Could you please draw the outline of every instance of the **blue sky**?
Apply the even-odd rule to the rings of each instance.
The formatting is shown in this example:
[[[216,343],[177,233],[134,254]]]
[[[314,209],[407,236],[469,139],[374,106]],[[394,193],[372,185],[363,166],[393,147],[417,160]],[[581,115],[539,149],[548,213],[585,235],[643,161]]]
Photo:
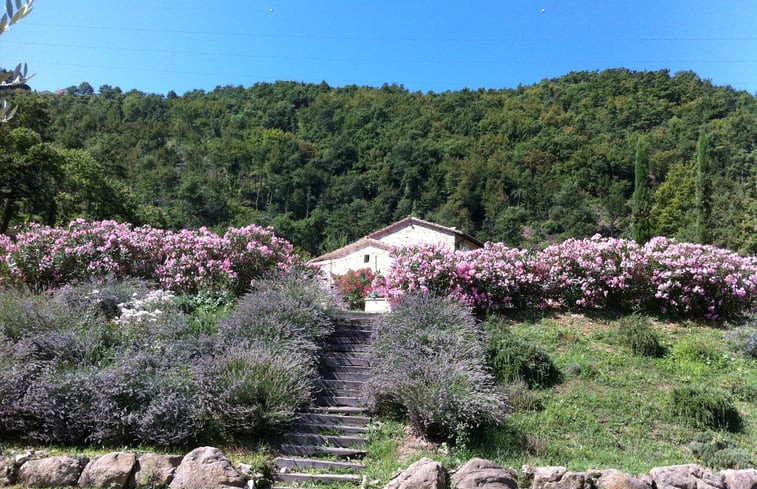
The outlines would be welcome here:
[[[87,81],[97,88],[103,84],[161,94],[173,90],[180,94],[193,89],[211,90],[219,85],[243,85],[280,80],[327,82],[330,86],[400,84],[411,90],[439,92],[464,88],[507,88],[530,84],[574,71],[623,67],[635,70],[691,70],[715,83],[757,93],[757,0],[601,0],[400,1],[242,0],[219,2],[188,0],[36,0],[33,12],[0,38],[0,66],[9,68],[24,60],[37,75],[30,83],[37,90],[54,90]]]

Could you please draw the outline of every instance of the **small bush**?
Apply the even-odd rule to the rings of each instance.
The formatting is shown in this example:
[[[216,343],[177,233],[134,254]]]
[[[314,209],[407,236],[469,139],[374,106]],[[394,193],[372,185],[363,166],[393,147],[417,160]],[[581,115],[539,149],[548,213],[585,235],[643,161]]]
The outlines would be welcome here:
[[[403,405],[415,430],[431,438],[446,439],[464,438],[470,430],[482,425],[495,425],[503,422],[507,408],[505,394],[495,391],[493,379],[485,367],[485,348],[482,331],[477,327],[471,312],[455,301],[426,294],[406,294],[379,324],[373,341],[371,353],[374,374],[366,386],[366,399],[373,408],[386,403]]]
[[[674,362],[690,362],[697,363],[713,367],[725,366],[729,361],[720,350],[714,345],[700,339],[688,338],[683,338],[677,342],[672,348],[669,355]]]
[[[141,443],[163,445],[184,445],[201,438],[204,433],[206,419],[202,394],[192,368],[186,368],[192,364],[184,355],[180,344],[172,348],[155,346],[150,349],[137,349],[126,352],[110,367],[99,372],[93,381],[94,396],[91,402],[90,422],[91,430],[88,440],[101,444]]]
[[[506,387],[509,403],[514,412],[521,411],[541,411],[544,407],[541,399],[534,391],[530,390],[528,384],[523,380],[517,380]]]
[[[487,354],[488,364],[497,382],[504,384],[522,380],[531,388],[536,387],[548,387],[562,381],[562,375],[547,353],[535,345],[514,335],[508,330],[493,330],[490,334],[489,344]]]
[[[277,429],[293,420],[297,409],[308,402],[314,385],[314,373],[306,356],[293,352],[278,352],[265,345],[261,344],[246,348],[233,348],[214,359],[204,371],[204,387],[216,428],[225,434],[248,435]]]
[[[231,314],[219,323],[219,334],[231,344],[237,344],[241,341],[251,344],[263,343],[282,349],[299,350],[314,353],[318,348],[317,344],[333,331],[333,325],[326,313],[319,305],[319,300],[312,284],[306,283],[299,287],[294,283],[266,281],[258,284],[257,289],[241,298]]]
[[[727,336],[733,346],[734,350],[748,358],[757,359],[757,321],[754,319],[747,324],[734,330],[729,332]]]
[[[661,344],[659,338],[652,325],[651,320],[647,317],[637,314],[633,314],[624,317],[617,321],[613,336],[617,344],[631,351],[636,356],[659,357],[665,354],[665,349]]]
[[[101,315],[106,319],[110,320],[120,316],[119,304],[126,303],[136,296],[144,296],[150,290],[150,286],[145,280],[134,278],[117,279],[112,277],[106,277],[101,279],[92,279],[67,285],[57,290],[55,294],[59,297],[74,310],[85,312],[96,315]]]
[[[17,290],[7,290],[0,293],[0,339],[5,339],[13,341],[18,341],[22,335],[46,332],[61,329],[74,329],[76,317],[63,301],[54,300],[48,295],[35,294]]]
[[[733,432],[741,430],[742,420],[729,394],[721,389],[706,387],[678,387],[671,390],[671,408],[674,415],[683,419],[690,424],[701,429],[713,429],[718,430],[725,429]]]
[[[707,432],[698,434],[695,439],[689,446],[692,452],[699,460],[704,465],[716,469],[744,469],[753,467],[753,462],[749,454],[744,450],[736,446],[729,440],[721,435]]]

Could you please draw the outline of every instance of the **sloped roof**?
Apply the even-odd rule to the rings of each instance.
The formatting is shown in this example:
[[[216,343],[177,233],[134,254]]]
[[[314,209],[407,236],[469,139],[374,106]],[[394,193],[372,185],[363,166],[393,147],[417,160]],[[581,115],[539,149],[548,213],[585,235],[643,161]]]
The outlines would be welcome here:
[[[387,251],[391,250],[392,246],[372,238],[368,237],[364,237],[357,241],[338,249],[320,256],[310,261],[310,263],[313,263],[341,258],[361,249],[371,246],[380,249]]]
[[[416,218],[411,215],[401,220],[367,235],[359,240],[343,247],[320,256],[311,260],[310,263],[314,263],[337,259],[348,255],[366,247],[370,246],[387,251],[391,250],[392,246],[380,241],[380,238],[406,226],[416,224],[425,227],[443,232],[454,234],[470,241],[479,246],[483,246],[483,243],[477,239],[453,227],[447,227],[428,221]]]
[[[428,221],[423,220],[412,216],[409,216],[377,231],[369,234],[367,238],[379,239],[384,236],[391,233],[396,230],[406,226],[416,224],[432,229],[457,235],[470,241],[479,246],[483,246],[483,243],[474,237],[453,227],[447,227]]]

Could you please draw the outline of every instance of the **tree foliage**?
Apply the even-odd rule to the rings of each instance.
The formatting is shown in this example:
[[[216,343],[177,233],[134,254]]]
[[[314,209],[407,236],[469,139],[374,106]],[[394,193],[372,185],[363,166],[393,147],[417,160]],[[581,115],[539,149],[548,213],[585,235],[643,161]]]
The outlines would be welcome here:
[[[61,94],[12,93],[8,100],[25,108],[6,126],[30,128],[61,151],[84,151],[92,157],[86,168],[97,168],[98,179],[83,181],[79,164],[80,175],[69,176],[56,217],[59,223],[77,215],[98,219],[112,214],[137,223],[171,228],[257,224],[272,224],[304,250],[318,255],[410,214],[460,228],[484,240],[495,240],[521,247],[539,246],[569,237],[606,236],[631,237],[634,229],[632,215],[637,141],[646,139],[649,233],[692,240],[696,238],[695,200],[697,139],[702,126],[708,126],[710,175],[712,183],[711,243],[754,254],[757,188],[757,98],[748,93],[715,86],[690,72],[612,70],[574,73],[514,89],[418,93],[391,84],[377,88],[288,82],[260,83],[246,88],[227,86],[164,96],[103,85],[93,94],[86,82]],[[40,209],[16,213],[10,224],[45,219]],[[86,194],[108,195],[102,206],[82,203]],[[118,209],[104,204],[125,201]],[[81,184],[72,194],[72,180]]]

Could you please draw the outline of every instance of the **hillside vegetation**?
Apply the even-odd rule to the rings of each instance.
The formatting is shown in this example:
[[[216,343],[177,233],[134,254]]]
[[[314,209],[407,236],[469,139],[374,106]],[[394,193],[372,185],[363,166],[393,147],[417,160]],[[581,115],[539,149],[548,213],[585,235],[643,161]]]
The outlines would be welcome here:
[[[715,86],[691,73],[613,71],[578,72],[514,89],[427,93],[409,92],[400,86],[331,88],[326,84],[279,82],[163,96],[103,86],[96,93],[86,81],[62,94],[18,92],[6,98],[21,108],[15,118],[0,128],[0,229],[32,220],[52,225],[68,222],[71,218],[112,219],[172,229],[273,224],[285,237],[313,255],[327,251],[409,214],[461,228],[483,239],[524,247],[596,234],[630,237],[630,201],[634,188],[634,161],[638,139],[644,136],[649,163],[652,234],[692,241],[696,239],[696,145],[701,131],[707,134],[712,190],[711,243],[747,254],[757,252],[757,100],[752,94]]]

